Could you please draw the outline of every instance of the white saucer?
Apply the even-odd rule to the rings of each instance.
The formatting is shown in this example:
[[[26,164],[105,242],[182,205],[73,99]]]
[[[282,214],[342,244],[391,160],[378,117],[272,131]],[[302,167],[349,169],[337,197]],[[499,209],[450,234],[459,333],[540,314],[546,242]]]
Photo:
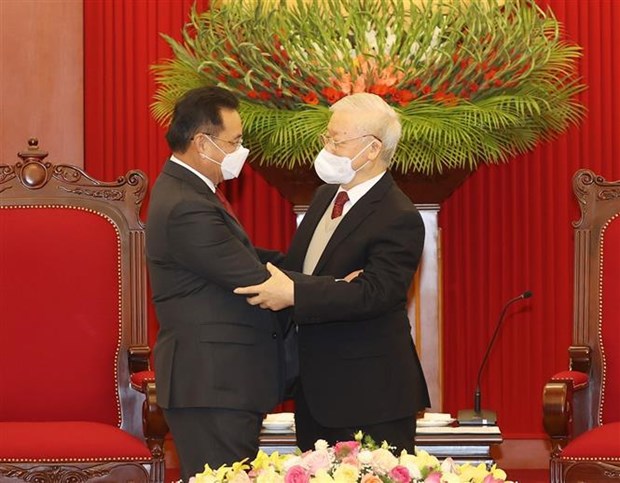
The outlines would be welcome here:
[[[263,423],[263,427],[265,430],[276,431],[291,430],[293,423],[290,421],[269,421],[265,420]]]
[[[436,420],[424,419],[417,419],[416,426],[423,427],[438,427],[447,426],[453,423],[456,420],[453,418],[449,419]]]
[[[264,427],[262,429],[262,433],[267,434],[292,434],[295,432],[293,427],[291,426],[284,429],[268,429]]]

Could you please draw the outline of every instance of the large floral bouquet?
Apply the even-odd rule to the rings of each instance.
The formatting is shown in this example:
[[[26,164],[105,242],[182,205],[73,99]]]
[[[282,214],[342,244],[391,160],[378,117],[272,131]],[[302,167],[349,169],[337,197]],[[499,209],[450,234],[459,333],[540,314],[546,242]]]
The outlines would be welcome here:
[[[261,162],[289,167],[310,164],[320,149],[319,134],[324,131],[329,117],[328,107],[345,95],[358,92],[372,92],[382,97],[399,111],[403,126],[402,140],[393,161],[397,169],[428,174],[452,167],[474,167],[479,161],[496,162],[533,148],[539,141],[551,138],[579,120],[584,110],[574,97],[584,87],[578,81],[577,62],[581,49],[562,38],[562,27],[550,11],[544,11],[532,0],[248,0],[219,2],[203,13],[192,9],[180,43],[165,35],[174,55],[154,67],[158,88],[153,106],[154,116],[164,124],[169,120],[175,101],[187,90],[198,86],[221,84],[241,97],[245,143]]]
[[[325,441],[319,440],[315,445],[315,450],[297,455],[281,455],[276,452],[269,455],[261,451],[253,462],[247,464],[246,460],[216,469],[205,466],[205,471],[192,478],[189,483],[423,483],[498,483],[507,481],[505,472],[494,467],[487,469],[486,465],[455,464],[450,457],[441,462],[433,456],[424,451],[418,450],[415,456],[404,451],[398,456],[394,456],[386,442],[380,448],[369,438],[362,440],[362,436],[359,432],[354,441],[341,442],[330,448]]]

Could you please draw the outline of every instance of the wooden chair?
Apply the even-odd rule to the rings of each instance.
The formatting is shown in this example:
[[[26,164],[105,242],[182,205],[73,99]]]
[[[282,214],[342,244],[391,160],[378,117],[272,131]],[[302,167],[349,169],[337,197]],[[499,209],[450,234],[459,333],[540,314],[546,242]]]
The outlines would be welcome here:
[[[97,181],[77,167],[46,162],[47,153],[39,151],[36,140],[30,140],[28,150],[20,153],[16,164],[0,166],[0,481],[73,482],[93,481],[138,482],[162,482],[164,478],[163,440],[167,427],[153,400],[148,401],[129,384],[132,374],[149,370],[146,315],[146,279],[143,226],[139,218],[139,210],[147,188],[147,179],[141,171],[131,171],[111,183]],[[154,381],[143,379],[144,390]]]
[[[581,219],[575,223],[575,260],[573,340],[569,352],[570,363],[569,370],[554,375],[544,388],[543,399],[544,426],[552,441],[551,482],[580,482],[619,481],[620,477],[620,181],[610,182],[588,170],[579,170],[573,178],[573,188],[581,209]]]

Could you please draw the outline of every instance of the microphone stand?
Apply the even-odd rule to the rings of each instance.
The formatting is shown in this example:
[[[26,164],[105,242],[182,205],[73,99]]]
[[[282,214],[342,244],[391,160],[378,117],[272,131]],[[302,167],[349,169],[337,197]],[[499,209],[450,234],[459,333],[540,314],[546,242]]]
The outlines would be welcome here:
[[[497,419],[496,412],[489,410],[481,410],[481,391],[480,386],[482,373],[489,356],[491,350],[498,334],[507,310],[513,303],[523,299],[526,299],[532,296],[532,292],[527,291],[508,301],[504,306],[501,312],[493,334],[479,369],[477,377],[477,382],[474,397],[474,409],[459,410],[457,416],[459,425],[479,426],[486,425],[496,425]]]

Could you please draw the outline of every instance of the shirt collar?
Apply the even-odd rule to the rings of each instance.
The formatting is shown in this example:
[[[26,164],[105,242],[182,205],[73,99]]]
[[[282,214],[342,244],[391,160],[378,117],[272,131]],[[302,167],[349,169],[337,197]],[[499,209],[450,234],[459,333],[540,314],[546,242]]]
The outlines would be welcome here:
[[[355,186],[347,191],[340,187],[339,186],[338,193],[345,190],[347,193],[349,198],[350,206],[352,206],[364,196],[385,174],[388,171],[383,171],[383,172],[374,177],[359,184]]]
[[[170,160],[175,163],[185,168],[197,176],[206,183],[214,194],[216,190],[216,185],[207,177],[201,173],[178,158],[171,154]]]

